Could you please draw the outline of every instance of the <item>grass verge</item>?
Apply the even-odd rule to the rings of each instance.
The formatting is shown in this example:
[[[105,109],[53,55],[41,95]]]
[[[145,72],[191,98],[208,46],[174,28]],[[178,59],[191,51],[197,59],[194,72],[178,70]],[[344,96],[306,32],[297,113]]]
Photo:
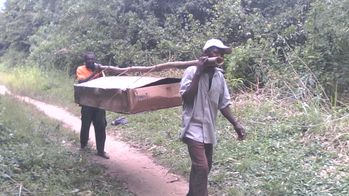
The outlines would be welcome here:
[[[60,124],[49,119],[38,112],[31,106],[18,103],[5,96],[0,96],[0,185],[1,195],[106,195],[131,195],[118,180],[108,175],[103,167],[88,160],[88,154],[79,152],[79,150],[71,146],[77,139],[75,135],[70,131],[64,130]]]

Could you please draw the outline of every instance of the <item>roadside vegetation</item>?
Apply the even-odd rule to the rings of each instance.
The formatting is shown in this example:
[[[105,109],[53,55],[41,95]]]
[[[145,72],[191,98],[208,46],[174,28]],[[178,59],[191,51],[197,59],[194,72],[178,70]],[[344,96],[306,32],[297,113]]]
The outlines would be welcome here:
[[[234,113],[246,128],[248,135],[247,140],[242,142],[236,140],[236,135],[232,128],[221,115],[218,122],[219,142],[215,149],[214,165],[210,178],[210,194],[215,195],[331,195],[347,195],[349,191],[349,170],[348,166],[349,160],[348,146],[349,142],[348,128],[349,122],[348,107],[331,107],[322,100],[313,96],[297,99],[293,96],[280,99],[278,96],[280,89],[273,89],[272,85],[264,88],[262,92],[247,92],[234,95],[232,108]],[[158,162],[170,168],[172,172],[187,176],[190,168],[186,147],[177,139],[181,121],[181,107],[130,115],[125,115],[108,112],[108,132],[117,135],[134,146],[150,152]],[[30,96],[56,104],[66,108],[72,112],[77,111],[78,106],[73,103],[73,91],[65,89],[72,87],[71,79],[67,78],[63,75],[57,76],[57,81],[67,81],[53,89],[43,88],[48,80],[39,82],[35,79],[31,80],[27,77],[13,77],[13,74],[25,73],[29,70],[12,72],[1,69],[1,82],[17,92],[29,92]],[[120,116],[125,116],[129,124],[114,126],[110,125],[111,121]],[[10,78],[15,78],[19,84],[23,83],[27,84],[24,90],[22,85],[13,85]],[[37,78],[48,73],[37,71]],[[56,140],[62,141],[62,135],[55,135]],[[57,101],[68,97],[69,103]],[[44,127],[56,127],[48,125]]]
[[[348,149],[349,140],[348,129],[349,121],[348,108],[334,109],[326,112],[321,104],[296,100],[280,100],[271,94],[257,94],[244,93],[238,95],[233,102],[233,110],[235,114],[247,129],[248,137],[246,141],[240,142],[236,140],[236,135],[230,125],[220,116],[218,126],[219,142],[215,149],[214,163],[212,172],[210,176],[210,191],[212,195],[347,195],[349,190],[348,165],[349,158]],[[185,145],[178,141],[178,132],[180,128],[180,107],[158,111],[128,116],[129,124],[112,129],[134,144],[136,141],[138,146],[152,152],[160,162],[169,166],[175,171],[188,176],[190,165]]]
[[[73,101],[74,69],[82,62],[81,53],[94,50],[101,64],[123,67],[138,65],[150,66],[161,62],[196,59],[205,41],[213,37],[222,39],[226,44],[233,46],[233,54],[225,57],[225,74],[232,96],[232,110],[247,130],[247,140],[238,142],[231,126],[220,115],[218,121],[219,142],[215,149],[213,169],[209,177],[211,194],[219,196],[226,195],[349,195],[349,189],[349,88],[349,19],[349,0],[343,0],[247,0],[185,0],[175,1],[155,0],[143,1],[125,0],[57,1],[53,0],[41,1],[7,0],[7,7],[0,15],[0,82],[15,92],[58,105],[78,115],[79,108]],[[133,145],[152,153],[158,162],[167,166],[174,172],[187,176],[190,168],[186,147],[177,139],[181,121],[181,107],[124,116],[129,120],[127,125],[108,126],[108,132],[116,134]],[[180,77],[180,71],[165,73],[156,73],[151,76],[163,76]],[[122,115],[108,112],[108,123]],[[9,178],[0,178],[5,181],[10,184]]]
[[[55,122],[37,111],[33,106],[21,103],[8,96],[0,96],[0,146],[1,150],[0,157],[0,195],[123,195],[132,195],[119,180],[114,177],[108,176],[103,167],[88,160],[88,154],[81,153],[76,146],[77,136],[60,126],[61,122]]]

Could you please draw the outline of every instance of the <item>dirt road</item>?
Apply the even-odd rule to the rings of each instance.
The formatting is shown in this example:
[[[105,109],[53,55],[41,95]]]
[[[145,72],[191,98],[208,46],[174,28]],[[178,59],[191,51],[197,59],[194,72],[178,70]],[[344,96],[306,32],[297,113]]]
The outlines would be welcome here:
[[[97,156],[91,156],[93,160],[107,167],[110,174],[117,176],[117,178],[126,183],[129,190],[139,196],[183,196],[186,194],[188,186],[186,180],[179,176],[168,172],[168,169],[165,168],[154,163],[151,157],[140,152],[126,143],[117,140],[115,137],[107,136],[106,145],[106,150],[110,156],[109,160],[104,159]],[[61,122],[63,126],[68,128],[77,133],[80,131],[80,119],[63,109],[59,107],[41,102],[30,98],[15,95],[8,91],[5,86],[0,85],[0,94],[3,95],[8,94],[22,101],[35,105],[37,108],[48,116]],[[90,142],[95,146],[94,135],[94,131],[90,130]]]

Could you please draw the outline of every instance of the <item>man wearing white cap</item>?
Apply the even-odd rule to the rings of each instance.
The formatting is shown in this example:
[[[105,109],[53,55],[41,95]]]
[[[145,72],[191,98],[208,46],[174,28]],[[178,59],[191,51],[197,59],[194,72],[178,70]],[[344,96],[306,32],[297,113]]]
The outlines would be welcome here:
[[[224,54],[228,54],[232,52],[231,48],[225,45],[219,39],[209,39],[203,47],[203,54],[199,59],[199,63],[195,66],[188,67],[185,71],[182,78],[180,88],[180,93],[182,97],[183,103],[182,130],[180,137],[187,146],[192,163],[190,175],[188,196],[208,196],[207,188],[208,180],[208,174],[212,166],[213,145],[217,143],[215,126],[218,109],[223,115],[233,126],[238,136],[239,141],[245,139],[245,130],[236,120],[231,113],[229,106],[231,103],[227,85],[222,72],[216,65],[209,63],[208,57],[219,57],[224,58]]]

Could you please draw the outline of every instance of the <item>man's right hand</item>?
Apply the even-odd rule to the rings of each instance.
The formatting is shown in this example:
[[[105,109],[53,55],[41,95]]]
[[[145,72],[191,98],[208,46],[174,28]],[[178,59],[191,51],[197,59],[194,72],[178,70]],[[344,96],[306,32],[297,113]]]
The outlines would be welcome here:
[[[202,73],[204,69],[208,66],[208,63],[205,63],[208,61],[208,57],[207,56],[203,56],[198,59],[199,61],[197,64],[197,71],[195,72],[199,73]]]

